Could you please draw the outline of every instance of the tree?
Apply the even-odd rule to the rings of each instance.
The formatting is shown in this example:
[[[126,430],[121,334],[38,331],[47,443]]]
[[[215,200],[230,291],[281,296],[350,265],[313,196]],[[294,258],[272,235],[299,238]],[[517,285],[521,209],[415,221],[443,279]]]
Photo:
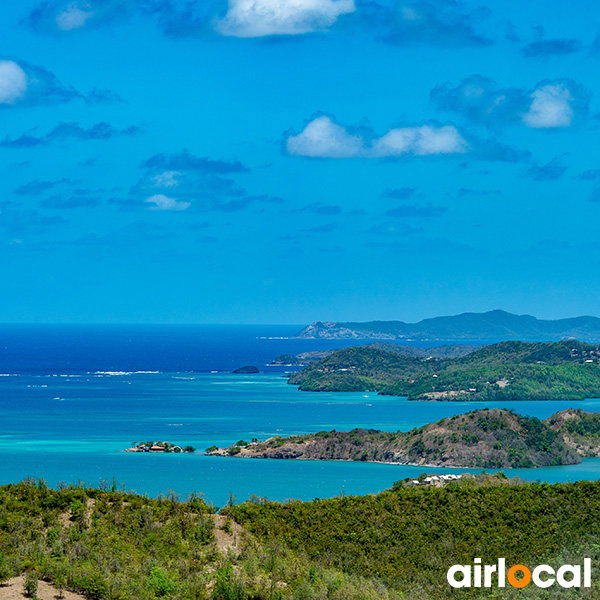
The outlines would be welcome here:
[[[35,597],[37,593],[38,585],[38,578],[36,573],[32,571],[28,571],[24,579],[23,586],[24,592],[27,597]]]

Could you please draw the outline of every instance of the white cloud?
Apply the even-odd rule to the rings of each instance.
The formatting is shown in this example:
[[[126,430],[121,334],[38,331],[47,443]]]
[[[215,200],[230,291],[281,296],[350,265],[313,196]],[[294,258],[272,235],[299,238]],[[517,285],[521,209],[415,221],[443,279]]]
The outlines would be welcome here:
[[[531,95],[532,101],[529,110],[522,118],[523,122],[529,127],[538,128],[566,127],[570,125],[574,116],[574,112],[571,105],[574,99],[570,91],[563,84],[548,84],[534,91]]]
[[[171,211],[177,211],[186,210],[190,206],[190,202],[179,201],[173,198],[160,194],[154,195],[146,199],[144,202],[155,205],[150,207],[152,210]]]
[[[373,143],[372,154],[376,156],[400,156],[406,154],[423,155],[444,154],[465,153],[468,149],[468,144],[461,136],[456,128],[452,126],[435,127],[428,125],[393,129]]]
[[[290,154],[302,156],[334,158],[347,158],[361,156],[364,151],[364,143],[361,137],[350,135],[342,126],[335,124],[328,116],[321,116],[310,122],[301,133],[295,136],[290,136],[287,141],[287,149]]]
[[[64,31],[69,31],[83,27],[90,18],[95,14],[88,3],[71,2],[65,10],[57,15],[56,20],[56,24],[58,28]]]
[[[27,76],[22,68],[16,62],[8,60],[0,60],[0,104],[13,104],[24,96],[26,92],[28,83]]]
[[[217,30],[224,35],[246,38],[274,35],[297,35],[325,29],[333,25],[340,15],[354,12],[356,8],[354,0],[229,0],[229,7],[226,16],[216,24]]]
[[[293,155],[326,158],[364,158],[395,157],[409,154],[422,156],[426,155],[463,153],[469,151],[469,146],[454,126],[442,126],[438,127],[429,125],[393,129],[383,136],[367,144],[363,138],[351,134],[343,127],[335,123],[327,116],[321,116],[310,122],[300,134],[288,137],[286,146],[289,153]]]

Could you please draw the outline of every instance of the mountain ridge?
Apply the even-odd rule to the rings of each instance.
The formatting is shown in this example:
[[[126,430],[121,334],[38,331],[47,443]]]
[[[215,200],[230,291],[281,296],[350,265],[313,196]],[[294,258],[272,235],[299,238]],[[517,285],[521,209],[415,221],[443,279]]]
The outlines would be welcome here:
[[[396,339],[419,340],[448,339],[467,339],[504,340],[517,339],[547,341],[554,341],[564,339],[576,339],[592,341],[600,341],[600,318],[592,316],[581,316],[552,320],[539,319],[531,315],[518,315],[498,309],[482,313],[467,312],[457,315],[428,318],[415,323],[407,323],[403,321],[386,321],[354,322],[316,321],[299,331],[294,338],[303,339]]]

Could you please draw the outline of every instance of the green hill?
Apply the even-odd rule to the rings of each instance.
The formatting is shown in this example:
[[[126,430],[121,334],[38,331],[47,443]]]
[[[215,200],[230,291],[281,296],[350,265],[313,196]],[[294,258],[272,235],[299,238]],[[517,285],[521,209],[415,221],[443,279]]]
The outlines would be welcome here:
[[[522,589],[451,589],[446,580],[447,569],[454,564],[472,564],[475,556],[492,565],[502,556],[510,564],[539,565],[580,564],[590,556],[594,575],[598,572],[600,553],[600,481],[557,484],[526,483],[500,475],[465,477],[442,487],[395,484],[391,490],[364,496],[342,496],[325,500],[273,502],[253,496],[244,504],[226,506],[218,515],[196,495],[183,502],[174,495],[155,500],[140,495],[74,486],[51,490],[41,481],[32,480],[0,487],[0,598],[5,596],[4,580],[28,572],[55,584],[56,590],[77,590],[91,600],[478,600],[534,600],[560,598],[596,599],[600,590],[596,576],[592,588],[540,590],[532,585]]]
[[[496,468],[524,468],[581,463],[581,459],[575,450],[567,445],[560,434],[538,419],[521,416],[511,411],[496,409],[484,409],[444,419],[407,432],[385,432],[374,430],[356,429],[349,432],[330,431],[284,438],[278,437],[252,444],[240,442],[225,450],[213,449],[208,454],[246,458],[257,458],[367,461],[428,466]]]
[[[298,385],[300,390],[325,391],[361,391],[376,390],[383,394],[405,396],[414,400],[470,400],[487,401],[510,400],[580,400],[600,396],[600,347],[576,341],[549,343],[503,342],[487,346],[460,358],[438,359],[400,356],[385,349],[365,346],[340,350],[290,376],[289,384]]]

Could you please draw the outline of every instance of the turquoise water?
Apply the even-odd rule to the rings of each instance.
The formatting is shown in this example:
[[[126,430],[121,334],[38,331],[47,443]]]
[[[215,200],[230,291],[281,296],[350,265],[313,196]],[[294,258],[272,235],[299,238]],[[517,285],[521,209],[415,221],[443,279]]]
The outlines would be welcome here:
[[[208,500],[221,507],[232,493],[241,501],[253,493],[273,500],[325,498],[339,494],[362,494],[383,490],[402,478],[418,476],[425,468],[374,464],[313,461],[279,461],[231,459],[192,455],[127,454],[121,450],[140,440],[166,440],[179,444],[190,444],[201,450],[212,445],[227,445],[240,439],[263,438],[336,428],[340,430],[361,427],[404,431],[448,416],[491,405],[480,403],[418,403],[399,398],[378,396],[373,393],[300,393],[279,374],[235,375],[224,373],[152,373],[39,374],[23,373],[0,377],[0,483],[16,482],[28,476],[43,477],[50,485],[81,480],[92,485],[114,478],[128,489],[154,496],[172,490],[183,496],[193,491],[202,492]],[[588,459],[580,465],[529,470],[506,470],[507,475],[552,482],[600,478],[600,459]],[[600,399],[577,403],[543,402],[518,402],[494,404],[543,419],[569,405],[600,412]],[[426,469],[430,472],[466,472],[460,469]]]

